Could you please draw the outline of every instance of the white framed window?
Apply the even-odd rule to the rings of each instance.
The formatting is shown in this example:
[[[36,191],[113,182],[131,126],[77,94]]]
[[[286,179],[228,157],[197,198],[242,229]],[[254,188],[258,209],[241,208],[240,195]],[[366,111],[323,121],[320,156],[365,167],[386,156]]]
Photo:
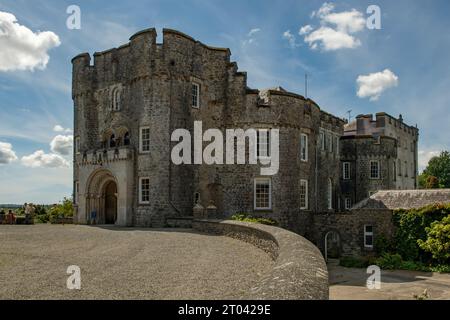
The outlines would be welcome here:
[[[140,177],[139,180],[139,203],[142,204],[149,204],[150,202],[150,178],[146,177]]]
[[[333,183],[331,178],[328,179],[327,194],[327,199],[328,209],[331,210],[333,209]]]
[[[306,210],[307,208],[308,210],[308,181],[302,179],[300,182],[300,209]]]
[[[320,143],[322,151],[325,151],[326,147],[325,146],[325,136],[324,132],[320,132]]]
[[[308,161],[308,135],[306,134],[301,134],[300,139],[300,155],[301,161],[306,162]]]
[[[74,204],[78,204],[79,190],[79,182],[77,181],[75,181],[74,186]]]
[[[80,154],[81,150],[80,152],[80,137],[75,137],[75,154]]]
[[[364,247],[367,248],[372,249],[373,247],[374,240],[373,233],[373,226],[371,225],[365,225],[364,228]]]
[[[200,84],[198,83],[193,82],[191,88],[191,93],[192,99],[191,103],[193,108],[200,108]]]
[[[140,148],[139,148],[141,153],[149,153],[150,151],[150,128],[148,127],[141,127],[140,130],[140,135],[139,144]]]
[[[270,131],[267,129],[259,129],[257,132],[257,158],[266,158],[270,156]]]
[[[349,180],[350,178],[350,169],[351,167],[350,162],[344,162],[343,165],[343,179],[345,180]]]
[[[380,177],[380,162],[377,160],[371,160],[370,163],[370,178],[373,179],[379,179]]]
[[[344,202],[345,210],[350,210],[352,206],[352,199],[350,197],[346,197]]]
[[[271,178],[256,178],[254,181],[254,210],[271,210],[272,206],[272,193]]]

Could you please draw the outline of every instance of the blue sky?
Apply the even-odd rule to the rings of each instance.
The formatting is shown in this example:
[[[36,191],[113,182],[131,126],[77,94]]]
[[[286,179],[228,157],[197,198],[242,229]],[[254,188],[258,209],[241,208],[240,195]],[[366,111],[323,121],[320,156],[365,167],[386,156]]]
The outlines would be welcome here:
[[[180,30],[209,45],[229,48],[241,71],[247,71],[249,86],[256,88],[281,86],[290,91],[304,94],[304,73],[309,75],[309,96],[325,110],[341,117],[346,117],[346,111],[352,108],[352,115],[384,111],[396,116],[401,113],[408,124],[417,124],[420,130],[420,162],[422,167],[428,158],[444,149],[450,149],[450,132],[447,128],[450,124],[450,65],[449,61],[450,43],[450,2],[445,0],[417,1],[328,1],[333,5],[331,10],[326,11],[325,1],[249,1],[188,0],[170,1],[40,1],[0,0],[0,11],[15,15],[17,25],[24,26],[36,34],[40,31],[51,31],[58,37],[59,45],[54,42],[46,52],[50,60],[39,68],[22,70],[14,65],[15,56],[9,70],[2,72],[0,60],[0,143],[0,147],[10,160],[0,164],[0,203],[50,203],[58,201],[72,193],[72,174],[71,155],[49,145],[58,135],[64,137],[53,143],[69,143],[70,129],[74,126],[71,95],[71,58],[79,53],[100,51],[126,43],[134,32],[150,27],[156,27],[162,42],[161,31],[163,27]],[[358,24],[357,18],[367,18],[366,9],[371,4],[378,5],[381,10],[381,30],[352,29],[356,24],[333,24],[333,13],[356,13],[345,17]],[[77,4],[81,10],[81,30],[69,30],[66,26],[67,6]],[[321,27],[328,27],[325,31],[338,32],[339,39],[332,38],[329,43],[317,36]],[[358,76],[369,76],[373,81],[358,95]],[[370,91],[379,76],[384,86],[378,94]],[[339,42],[340,49],[326,49],[334,41]],[[307,33],[299,34],[300,27],[311,25]],[[342,45],[344,40],[353,41],[353,45]],[[43,158],[36,157],[37,150],[42,150]],[[7,48],[3,44],[0,48],[0,53]],[[54,130],[56,125],[63,127],[58,131]],[[383,77],[383,70],[391,72]]]

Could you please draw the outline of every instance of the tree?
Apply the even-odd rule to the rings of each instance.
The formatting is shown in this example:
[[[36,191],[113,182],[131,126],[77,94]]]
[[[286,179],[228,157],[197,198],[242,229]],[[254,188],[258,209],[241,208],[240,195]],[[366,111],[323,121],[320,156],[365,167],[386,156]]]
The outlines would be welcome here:
[[[450,152],[446,151],[442,151],[440,155],[436,157],[434,157],[429,161],[428,165],[419,178],[419,182],[421,187],[426,188],[450,188]]]
[[[434,259],[441,263],[447,262],[450,258],[450,215],[439,221],[433,222],[430,227],[426,228],[427,236],[426,241],[418,240],[419,247],[423,250],[431,253]]]

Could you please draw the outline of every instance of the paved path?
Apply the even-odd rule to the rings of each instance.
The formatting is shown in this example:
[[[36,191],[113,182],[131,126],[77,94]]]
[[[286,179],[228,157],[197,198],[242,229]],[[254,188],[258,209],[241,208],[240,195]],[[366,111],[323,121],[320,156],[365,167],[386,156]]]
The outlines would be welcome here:
[[[237,299],[257,282],[262,274],[273,267],[273,262],[267,254],[251,245],[228,237],[201,235],[188,230],[123,229],[80,226],[34,225],[36,226],[0,226],[0,299],[222,299]],[[67,290],[66,283],[68,276],[66,272],[69,265],[78,265],[81,269],[82,290]]]
[[[404,300],[415,299],[414,295],[422,295],[426,289],[430,299],[450,299],[450,274],[442,274],[399,270],[397,271],[382,271],[381,280],[381,290],[371,290],[367,289],[365,284],[369,276],[364,269],[345,268],[334,264],[328,264],[330,280],[330,299],[339,300]]]

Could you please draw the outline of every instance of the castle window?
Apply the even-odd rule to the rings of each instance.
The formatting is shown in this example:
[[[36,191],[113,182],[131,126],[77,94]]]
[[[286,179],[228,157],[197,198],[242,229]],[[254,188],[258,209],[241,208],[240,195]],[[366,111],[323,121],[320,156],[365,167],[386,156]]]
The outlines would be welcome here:
[[[191,89],[192,93],[192,107],[197,108],[201,107],[200,106],[200,85],[197,83],[193,82],[192,85]]]
[[[130,145],[130,136],[129,132],[126,132],[124,135],[123,142],[124,140],[124,145],[126,146]]]
[[[301,134],[300,139],[300,156],[302,161],[307,162],[308,160],[308,135],[305,134]]]
[[[306,210],[307,208],[308,210],[308,181],[306,180],[301,180],[300,183],[300,209]]]
[[[194,195],[194,205],[196,205],[200,203],[200,193],[198,192],[197,191]]]
[[[350,210],[352,206],[352,199],[350,197],[346,197],[344,202],[345,210]]]
[[[350,178],[350,162],[344,162],[343,165],[343,179],[345,180],[349,180]]]
[[[397,172],[397,168],[395,160],[393,163],[393,181],[396,181]]]
[[[325,136],[324,132],[320,132],[320,143],[322,151],[325,151],[326,147],[325,149]]]
[[[150,128],[148,127],[141,127],[140,130],[140,152],[142,153],[146,153],[150,152]]]
[[[335,150],[337,155],[339,155],[339,137],[335,137],[335,144],[336,150]]]
[[[141,177],[140,179],[139,177],[139,202],[142,204],[149,204],[150,202],[150,178],[145,177]]]
[[[258,129],[257,142],[257,157],[260,158],[265,158],[270,156],[270,131],[267,129],[260,129],[259,131]]]
[[[373,235],[373,226],[369,225],[365,225],[364,228],[364,247],[367,248],[372,249],[373,247],[374,240]]]
[[[400,159],[398,159],[398,176],[402,176],[402,164]]]
[[[117,87],[113,89],[112,93],[111,110],[115,111],[119,111],[121,108],[121,89],[118,87]]]
[[[109,142],[109,146],[110,148],[114,148],[116,145],[116,141],[115,136],[113,133],[110,137]]]
[[[272,206],[271,191],[271,179],[269,178],[258,178],[254,180],[254,209],[257,210],[271,210]]]
[[[404,162],[405,166],[405,177],[408,177],[408,162],[406,161]]]
[[[327,137],[327,141],[328,149],[330,150],[328,150],[331,154],[333,151],[333,138],[331,134],[328,134]]]
[[[379,179],[380,177],[380,165],[379,161],[375,160],[371,160],[370,163],[370,178],[373,179]]]
[[[80,182],[76,181],[74,183],[74,204],[78,204],[79,187],[79,183]]]
[[[327,199],[328,208],[329,210],[333,209],[333,183],[331,178],[329,178],[328,181]]]
[[[75,154],[80,154],[80,137],[76,137],[75,140]]]

